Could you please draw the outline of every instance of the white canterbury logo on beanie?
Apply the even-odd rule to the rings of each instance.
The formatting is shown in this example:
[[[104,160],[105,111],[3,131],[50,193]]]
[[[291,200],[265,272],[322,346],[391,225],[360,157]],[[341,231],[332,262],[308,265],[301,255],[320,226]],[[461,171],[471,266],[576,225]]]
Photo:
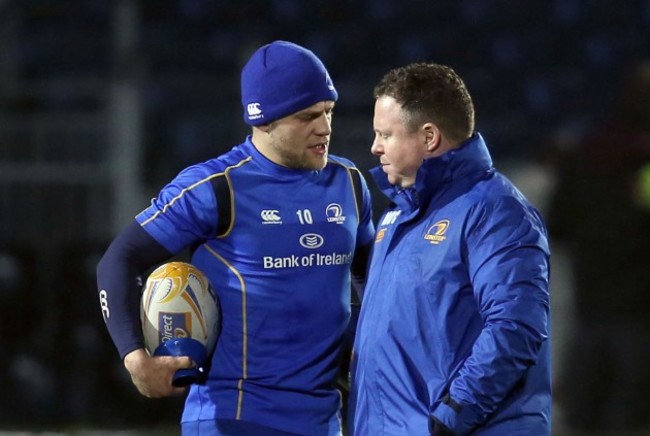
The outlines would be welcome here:
[[[253,120],[254,119],[258,119],[263,117],[262,112],[260,108],[260,103],[254,102],[256,103],[251,103],[247,105],[247,110],[249,119]]]

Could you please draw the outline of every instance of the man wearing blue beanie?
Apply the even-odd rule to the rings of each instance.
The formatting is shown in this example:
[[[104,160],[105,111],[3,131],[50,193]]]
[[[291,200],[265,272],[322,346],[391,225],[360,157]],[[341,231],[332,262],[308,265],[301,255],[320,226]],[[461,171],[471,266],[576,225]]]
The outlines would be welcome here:
[[[369,193],[365,180],[350,160],[328,154],[332,129],[332,111],[338,95],[323,63],[309,50],[287,41],[276,41],[258,49],[242,69],[241,88],[244,121],[252,127],[252,134],[225,154],[182,170],[112,243],[97,267],[98,284],[106,325],[135,386],[146,397],[161,397],[186,393],[187,387],[173,386],[174,372],[194,365],[189,357],[151,356],[145,351],[137,310],[139,289],[133,289],[138,276],[190,247],[192,264],[205,273],[219,298],[222,315],[221,332],[206,375],[190,386],[182,418],[183,435],[342,435],[341,394],[334,386],[343,358],[344,337],[351,337],[351,284],[357,293],[363,289],[367,259],[374,234]]]
[[[290,42],[276,41],[257,50],[243,68],[241,78],[241,95],[245,122],[253,126],[265,124],[306,108],[318,102],[330,101],[334,102],[338,99],[338,95],[324,65],[311,51]]]

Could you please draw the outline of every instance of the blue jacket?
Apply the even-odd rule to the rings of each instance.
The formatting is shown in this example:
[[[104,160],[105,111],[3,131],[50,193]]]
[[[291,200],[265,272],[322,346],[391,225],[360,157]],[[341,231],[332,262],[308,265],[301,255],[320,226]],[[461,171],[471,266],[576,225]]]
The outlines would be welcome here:
[[[549,250],[546,231],[541,217],[509,180],[494,169],[488,150],[481,136],[476,134],[459,148],[423,162],[412,189],[399,190],[388,183],[386,176],[379,168],[372,171],[379,187],[393,201],[379,222],[356,338],[352,366],[352,390],[350,400],[350,433],[356,435],[427,435],[430,416],[459,435],[550,435],[551,390],[549,329]]]

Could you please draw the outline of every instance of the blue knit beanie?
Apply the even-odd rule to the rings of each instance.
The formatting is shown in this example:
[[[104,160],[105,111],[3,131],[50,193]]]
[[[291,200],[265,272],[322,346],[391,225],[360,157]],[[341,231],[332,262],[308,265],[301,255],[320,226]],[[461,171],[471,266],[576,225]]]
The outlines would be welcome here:
[[[241,75],[241,97],[244,119],[247,124],[254,126],[262,125],[307,108],[316,103],[329,100],[336,101],[338,94],[322,61],[311,51],[291,42],[275,41],[258,49],[251,57],[243,69]]]

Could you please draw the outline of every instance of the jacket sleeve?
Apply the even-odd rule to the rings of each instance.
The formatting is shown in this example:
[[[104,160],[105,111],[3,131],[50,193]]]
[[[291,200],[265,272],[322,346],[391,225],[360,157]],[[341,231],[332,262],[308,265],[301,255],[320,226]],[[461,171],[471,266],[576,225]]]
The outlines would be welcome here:
[[[493,202],[475,207],[467,224],[466,237],[466,260],[473,291],[484,326],[456,378],[452,381],[446,399],[433,412],[431,416],[461,436],[485,421],[505,399],[530,366],[536,364],[542,344],[548,339],[549,307],[549,252],[545,227],[538,212],[514,198],[505,197]]]

